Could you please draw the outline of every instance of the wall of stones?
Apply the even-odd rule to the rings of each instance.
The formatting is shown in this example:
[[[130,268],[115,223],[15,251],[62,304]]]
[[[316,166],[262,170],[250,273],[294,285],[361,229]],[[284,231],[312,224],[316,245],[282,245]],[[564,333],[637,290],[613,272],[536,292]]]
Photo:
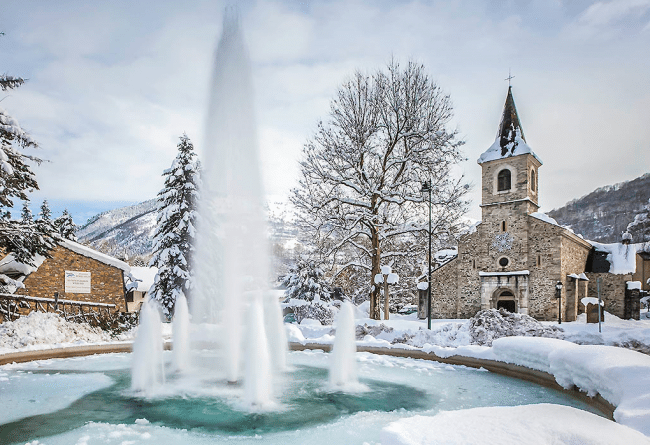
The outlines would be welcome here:
[[[556,320],[558,316],[558,307],[555,295],[555,285],[561,277],[562,254],[561,243],[562,232],[566,229],[542,221],[532,216],[528,216],[529,238],[529,254],[527,268],[530,272],[529,291],[529,315],[540,320]]]
[[[560,275],[563,283],[562,297],[563,319],[570,321],[575,321],[579,312],[579,306],[581,306],[579,299],[589,295],[580,294],[580,285],[570,294],[568,283],[575,280],[566,277],[571,274],[579,275],[585,271],[586,263],[591,249],[591,245],[568,231],[564,231],[561,238],[562,248],[562,258]]]
[[[15,293],[37,297],[53,298],[55,292],[59,292],[59,298],[80,301],[110,304],[115,304],[118,311],[126,311],[126,306],[123,273],[121,269],[111,266],[69,250],[61,246],[57,246],[51,252],[52,258],[45,260],[41,266],[24,280],[25,289],[19,289]],[[64,274],[66,270],[91,272],[91,293],[87,294],[81,293],[65,293],[65,279]]]
[[[431,317],[439,319],[442,318],[456,318],[458,283],[457,271],[458,257],[437,269],[432,272],[431,289]]]
[[[588,285],[588,292],[590,297],[598,298],[598,279],[600,279],[600,292],[601,298],[604,302],[604,310],[620,318],[624,318],[624,302],[626,287],[626,282],[632,280],[632,275],[628,274],[623,275],[619,275],[607,273],[585,273],[589,280]]]

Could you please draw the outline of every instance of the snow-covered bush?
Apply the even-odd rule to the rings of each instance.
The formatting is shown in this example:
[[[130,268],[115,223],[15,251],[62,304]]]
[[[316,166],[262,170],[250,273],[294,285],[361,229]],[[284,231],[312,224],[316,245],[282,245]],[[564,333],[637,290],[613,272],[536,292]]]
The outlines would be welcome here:
[[[325,280],[324,271],[312,261],[306,260],[300,260],[296,266],[283,278],[282,282],[286,287],[284,303],[286,307],[292,307],[297,321],[299,323],[306,318],[317,320],[324,324],[331,324],[334,316],[334,311],[331,306],[333,292],[330,285]]]
[[[294,306],[293,310],[297,323],[301,323],[303,319],[307,319],[318,320],[323,325],[331,325],[334,320],[335,312],[331,307],[315,302],[315,303],[298,306]]]
[[[490,309],[479,311],[475,316],[471,318],[469,324],[470,340],[472,344],[491,346],[493,341],[497,338],[515,336],[542,337],[564,339],[564,332],[561,328],[553,326],[545,326],[533,318],[525,314],[511,313],[503,309]]]

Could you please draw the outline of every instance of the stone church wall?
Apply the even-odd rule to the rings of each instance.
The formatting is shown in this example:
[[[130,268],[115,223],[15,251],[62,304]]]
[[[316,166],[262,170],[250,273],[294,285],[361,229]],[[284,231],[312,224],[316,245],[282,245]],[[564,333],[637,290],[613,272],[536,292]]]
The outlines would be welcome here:
[[[432,272],[431,289],[431,305],[432,303],[431,314],[432,318],[456,318],[457,297],[458,287],[457,269],[458,257]]]
[[[558,311],[555,295],[555,286],[561,275],[562,253],[560,238],[564,229],[528,215],[529,235],[529,255],[527,267],[530,272],[528,312],[530,316],[540,320],[552,320],[557,319]]]
[[[598,279],[600,279],[600,294],[604,304],[604,310],[620,318],[624,318],[624,302],[626,286],[626,282],[632,280],[632,275],[628,274],[624,275],[619,275],[607,273],[585,273],[589,280],[588,285],[588,292],[590,297],[598,298]]]
[[[53,298],[55,292],[59,292],[59,298],[64,299],[99,303],[114,304],[118,307],[115,309],[122,312],[126,311],[126,306],[123,273],[121,269],[114,267],[72,251],[61,246],[57,246],[51,252],[52,258],[46,259],[37,270],[24,279],[25,289],[16,290],[16,294],[28,295],[36,297]],[[65,279],[64,275],[66,270],[91,272],[91,293],[65,293]]]

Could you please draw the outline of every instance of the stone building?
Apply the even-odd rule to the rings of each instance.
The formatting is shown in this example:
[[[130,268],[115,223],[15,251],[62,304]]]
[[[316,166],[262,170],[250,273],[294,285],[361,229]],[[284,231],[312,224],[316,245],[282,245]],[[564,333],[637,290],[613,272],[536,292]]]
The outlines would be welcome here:
[[[35,268],[16,262],[11,255],[5,256],[0,262],[0,275],[21,283],[24,287],[6,289],[18,295],[28,295],[32,297],[53,298],[56,291],[59,299],[108,304],[114,304],[118,312],[127,312],[125,281],[125,275],[129,275],[130,269],[129,265],[117,259],[96,251],[86,246],[67,240],[63,240],[50,252],[51,258],[35,257]]]
[[[588,295],[593,296],[593,274],[589,277],[588,260],[595,250],[593,245],[568,229],[560,226],[551,218],[539,211],[539,187],[541,160],[527,144],[510,87],[509,88],[496,140],[489,149],[480,156],[478,163],[482,169],[482,221],[459,239],[457,255],[433,271],[431,279],[432,318],[469,318],[482,309],[503,308],[509,311],[527,314],[539,320],[556,320],[560,309],[563,320],[573,321],[584,308],[580,300]],[[612,301],[623,301],[625,292],[617,289],[606,296]],[[632,278],[620,274],[615,278],[606,270],[608,280],[623,283]],[[606,311],[617,305],[606,303]],[[556,292],[558,283],[562,285],[560,293]]]

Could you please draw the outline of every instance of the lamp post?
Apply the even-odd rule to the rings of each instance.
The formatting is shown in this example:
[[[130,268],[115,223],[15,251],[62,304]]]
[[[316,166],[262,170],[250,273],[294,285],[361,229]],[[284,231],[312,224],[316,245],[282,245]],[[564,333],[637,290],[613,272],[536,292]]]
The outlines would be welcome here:
[[[556,297],[558,301],[558,324],[561,324],[562,320],[561,315],[561,291],[563,286],[561,282],[559,280],[555,286],[556,290]]]
[[[432,190],[431,179],[422,182],[421,193],[428,193],[429,209],[429,227],[428,232],[429,236],[428,255],[428,272],[427,281],[428,285],[427,296],[427,311],[428,329],[431,330],[431,285],[432,263],[432,229],[431,227],[432,223],[431,206]]]

